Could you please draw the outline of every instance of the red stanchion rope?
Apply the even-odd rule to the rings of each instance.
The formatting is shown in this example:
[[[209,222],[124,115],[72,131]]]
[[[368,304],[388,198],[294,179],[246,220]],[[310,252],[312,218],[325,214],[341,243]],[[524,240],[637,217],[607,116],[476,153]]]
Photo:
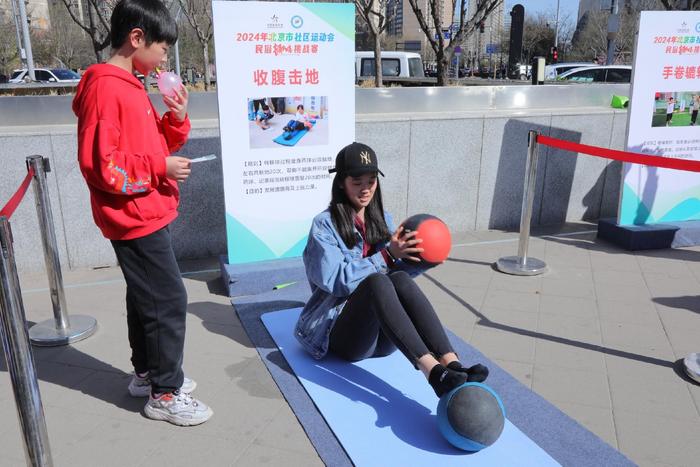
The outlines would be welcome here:
[[[581,144],[541,135],[538,134],[536,142],[540,144],[568,151],[582,153],[598,157],[651,166],[676,169],[686,171],[700,172],[700,161],[671,158],[616,150]]]
[[[19,188],[2,209],[0,209],[0,217],[5,216],[8,220],[12,216],[14,212],[22,200],[34,176],[34,169],[30,167],[26,176]]]

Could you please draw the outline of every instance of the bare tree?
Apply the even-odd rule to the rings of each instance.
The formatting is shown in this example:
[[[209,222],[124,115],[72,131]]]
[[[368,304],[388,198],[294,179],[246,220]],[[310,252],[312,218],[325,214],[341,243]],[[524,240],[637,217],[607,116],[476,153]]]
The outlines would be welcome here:
[[[534,56],[547,56],[549,48],[554,45],[555,30],[550,24],[548,15],[544,13],[540,13],[534,17],[526,17],[523,28],[523,51],[525,63],[529,63]]]
[[[600,60],[607,55],[607,34],[609,11],[591,11],[586,13],[572,39],[572,54],[574,58],[587,60],[591,58]],[[620,12],[620,29],[616,37],[614,63],[630,63],[635,45],[636,35],[638,31],[640,12],[646,10],[657,10],[666,8],[657,0],[640,0],[627,4]]]
[[[68,12],[71,18],[90,38],[97,62],[102,63],[106,58],[104,50],[110,45],[110,19],[111,13],[117,1],[115,0],[61,0]]]
[[[0,24],[0,37],[4,37],[7,40],[0,41],[0,73],[8,75],[13,64],[16,64],[19,60],[18,49],[15,41],[8,39],[14,36],[15,32],[14,26],[7,24]]]
[[[700,9],[700,0],[659,0],[663,8],[667,10],[693,10]]]
[[[73,21],[63,6],[55,5],[50,5],[51,19],[51,28],[46,31],[33,31],[34,57],[39,61],[47,65],[55,65],[61,67],[74,69],[85,66],[91,62],[92,51],[86,41],[83,32]]]
[[[449,67],[456,45],[461,44],[477,30],[481,22],[497,7],[504,1],[502,0],[426,0],[425,6],[428,11],[423,11],[419,3],[423,0],[408,0],[416,16],[420,27],[426,36],[428,43],[435,54],[437,65],[437,86],[445,86],[448,82],[448,75]],[[467,18],[469,1],[477,3],[471,18]],[[444,30],[450,30],[451,38],[448,43],[443,34]],[[453,20],[455,11],[458,15],[457,23],[453,25]]]
[[[381,58],[381,36],[395,16],[397,5],[397,0],[355,0],[358,16],[366,23],[370,41],[373,45],[375,64],[375,87],[383,87],[383,78]]]
[[[187,18],[189,23],[195,32],[197,38],[202,48],[202,53],[205,82],[205,90],[209,89],[211,81],[209,50],[209,44],[213,36],[212,15],[212,4],[210,0],[178,0],[183,12]]]

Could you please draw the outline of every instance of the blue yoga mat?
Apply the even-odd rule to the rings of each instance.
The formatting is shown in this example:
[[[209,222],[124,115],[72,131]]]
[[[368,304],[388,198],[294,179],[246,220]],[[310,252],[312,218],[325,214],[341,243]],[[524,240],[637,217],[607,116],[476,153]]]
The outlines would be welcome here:
[[[495,444],[477,453],[468,453],[452,447],[439,433],[435,415],[438,400],[420,372],[415,370],[398,351],[389,356],[351,363],[329,356],[317,362],[305,352],[293,336],[293,329],[302,308],[265,313],[261,318],[265,326],[303,386],[355,465],[448,466],[452,465],[507,466],[524,466],[543,467],[560,465],[534,442],[508,421],[500,438]]]
[[[305,129],[299,131],[295,134],[288,140],[284,139],[283,135],[278,136],[277,138],[273,139],[273,141],[279,144],[286,146],[295,146],[298,142],[309,130],[305,128]],[[313,127],[314,124],[315,126],[315,122],[311,122]]]

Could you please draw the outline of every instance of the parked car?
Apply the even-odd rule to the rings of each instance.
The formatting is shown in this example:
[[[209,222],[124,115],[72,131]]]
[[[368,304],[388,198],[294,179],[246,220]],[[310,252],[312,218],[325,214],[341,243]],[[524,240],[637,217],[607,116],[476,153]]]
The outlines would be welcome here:
[[[551,81],[556,80],[559,76],[568,71],[578,68],[586,67],[595,66],[595,64],[591,62],[571,62],[567,63],[558,63],[547,65],[545,67],[545,81]]]
[[[417,77],[421,78],[425,77],[424,73],[424,69],[421,57],[418,53],[391,51],[381,51],[382,75],[386,77]],[[373,77],[375,74],[375,63],[374,52],[368,51],[356,51],[356,77]]]
[[[582,83],[630,83],[631,79],[632,67],[624,65],[613,65],[609,66],[593,66],[582,68],[576,68],[560,75],[557,81],[564,81]]]
[[[37,82],[52,83],[79,83],[81,76],[69,69],[55,69],[35,68],[35,77]],[[18,70],[14,70],[9,81],[11,83],[18,84],[29,81],[28,69],[20,69]]]
[[[516,64],[515,68],[511,71],[510,76],[513,79],[519,79],[523,81],[527,80],[531,78],[532,69],[532,65]]]

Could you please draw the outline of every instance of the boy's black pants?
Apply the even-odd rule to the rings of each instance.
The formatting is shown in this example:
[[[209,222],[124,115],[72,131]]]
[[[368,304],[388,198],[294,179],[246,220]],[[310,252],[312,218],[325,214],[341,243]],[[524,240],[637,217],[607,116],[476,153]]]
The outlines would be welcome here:
[[[127,311],[128,337],[132,351],[131,361],[136,372],[141,373],[149,371],[153,393],[171,392],[182,387],[184,377],[182,366],[186,321],[187,295],[173,251],[169,226],[144,237],[130,240],[111,241],[127,285],[126,303]]]

